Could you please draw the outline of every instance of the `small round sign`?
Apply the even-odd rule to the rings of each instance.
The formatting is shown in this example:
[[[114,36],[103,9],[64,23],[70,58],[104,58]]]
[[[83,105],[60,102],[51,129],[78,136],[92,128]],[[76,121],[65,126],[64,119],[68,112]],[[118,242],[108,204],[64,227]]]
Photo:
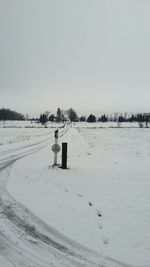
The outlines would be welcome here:
[[[54,153],[58,153],[60,150],[60,146],[58,144],[54,144],[52,147],[52,150]]]

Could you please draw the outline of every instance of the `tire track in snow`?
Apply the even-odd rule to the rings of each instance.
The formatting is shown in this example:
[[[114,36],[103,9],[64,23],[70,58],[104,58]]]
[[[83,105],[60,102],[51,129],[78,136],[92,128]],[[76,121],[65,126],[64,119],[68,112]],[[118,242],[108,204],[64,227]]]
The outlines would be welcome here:
[[[53,248],[55,251],[54,255],[57,260],[57,267],[60,258],[61,262],[60,266],[92,266],[101,266],[90,260],[86,260],[86,257],[82,255],[82,252],[80,256],[80,249],[74,242],[72,245],[72,241],[68,240],[56,231],[46,226],[43,222],[38,219],[38,223],[37,221],[32,213],[12,198],[7,192],[5,188],[6,181],[0,181],[0,186],[1,197],[0,201],[1,217],[5,222],[6,226],[8,224],[10,230],[15,227],[16,231],[20,231],[26,235],[42,243],[42,250],[45,250],[45,246]],[[18,160],[23,158],[42,149],[47,146],[48,139],[17,149],[17,151],[14,149],[5,151],[6,158],[2,158],[0,162],[0,170],[1,174],[11,166]],[[0,233],[0,239],[3,240],[3,247],[6,248],[1,250],[4,250],[8,249],[14,253],[13,257],[7,256],[10,263],[11,261],[13,266],[42,266],[50,266],[49,262],[42,265],[35,261],[34,257],[30,257],[33,259],[28,261],[28,257],[21,246],[18,248],[23,252],[15,252],[12,248],[11,242],[15,244],[6,233]],[[61,132],[62,137],[68,130],[67,126],[66,129]],[[19,260],[20,256],[22,259],[22,265],[17,265]],[[42,225],[43,231],[36,230]],[[25,218],[29,218],[30,224],[26,222]],[[74,246],[76,247],[77,255],[74,251]],[[54,266],[55,259],[51,264]],[[37,247],[37,243],[35,242],[34,246]],[[45,144],[41,146],[41,143],[45,142]],[[15,213],[19,209],[19,214]],[[85,249],[84,254],[88,253]],[[17,153],[13,156],[12,153]],[[67,246],[64,245],[66,242]],[[42,232],[45,231],[45,234]],[[6,253],[2,253],[3,255]],[[6,203],[9,202],[10,204]]]
[[[6,154],[7,156],[7,154],[23,150],[27,148],[32,148],[30,147],[36,146],[40,144],[44,143],[49,140],[50,140],[51,135],[50,134],[52,133],[49,133],[49,137],[44,139],[45,140],[38,141],[40,142],[37,141],[33,143],[25,145],[15,148],[8,149],[0,152],[0,156],[2,156]]]
[[[106,263],[104,258],[103,260],[99,254],[86,248],[70,239],[66,237],[45,223],[24,206],[11,197],[5,188],[6,179],[0,179],[0,193],[1,197],[0,202],[0,214],[1,220],[0,225],[4,232],[0,231],[0,239],[2,246],[0,246],[0,252],[13,266],[22,267],[51,267],[49,266],[58,267],[97,267],[115,267],[119,266],[126,267],[135,267],[132,265],[130,266],[112,259],[107,258]],[[23,146],[16,155],[12,155],[11,152],[15,153],[15,150],[7,152],[8,157],[0,161],[0,173],[1,175],[18,160],[42,149],[47,146],[49,138],[48,139],[26,147],[24,151]],[[63,136],[68,131],[69,127],[68,127],[59,134]],[[25,151],[27,147],[29,151]],[[7,174],[7,180],[9,177]]]

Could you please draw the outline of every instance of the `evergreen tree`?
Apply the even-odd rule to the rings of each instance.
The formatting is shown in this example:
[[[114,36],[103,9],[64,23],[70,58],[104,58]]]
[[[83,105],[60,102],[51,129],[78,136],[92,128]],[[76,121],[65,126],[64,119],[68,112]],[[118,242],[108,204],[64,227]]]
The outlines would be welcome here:
[[[147,115],[145,118],[146,128],[148,128],[149,117]]]
[[[48,120],[47,116],[45,115],[47,114],[41,114],[40,117],[40,119],[39,119],[42,124],[45,125],[46,125],[46,124]]]
[[[144,115],[140,113],[141,114],[137,114],[137,122],[144,122]]]
[[[87,122],[94,123],[92,122],[96,122],[96,118],[95,115],[92,114],[91,113],[87,119]]]
[[[61,122],[62,120],[62,113],[60,109],[60,108],[57,109],[56,122]]]
[[[49,117],[49,121],[54,122],[55,121],[55,117],[52,113]]]
[[[121,114],[118,118],[118,121],[119,123],[127,121],[125,119]]]
[[[107,122],[108,120],[108,119],[105,114],[101,116],[101,122]]]
[[[82,116],[79,118],[80,122],[86,122],[86,117],[84,116]]]
[[[130,118],[127,120],[130,122],[134,122],[136,119],[134,115],[132,114]]]

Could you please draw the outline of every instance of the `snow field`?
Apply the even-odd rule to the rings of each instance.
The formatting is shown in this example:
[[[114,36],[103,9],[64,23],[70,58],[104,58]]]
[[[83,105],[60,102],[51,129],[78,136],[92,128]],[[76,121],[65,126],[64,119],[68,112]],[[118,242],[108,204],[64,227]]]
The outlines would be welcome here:
[[[0,263],[2,267],[12,267],[11,263],[8,262],[5,258],[0,255]]]
[[[88,128],[70,128],[66,135],[61,138],[60,143],[64,141],[68,143],[68,170],[63,170],[59,168],[52,168],[53,156],[51,149],[53,142],[51,137],[49,146],[42,150],[24,159],[20,160],[13,166],[7,188],[11,195],[30,209],[38,216],[65,235],[94,250],[102,254],[103,256],[112,258],[133,266],[150,266],[150,233],[149,229],[150,221],[150,214],[149,210],[150,202],[149,190],[150,186],[150,181],[149,177],[150,169],[149,165],[150,155],[150,136],[149,129],[89,129]],[[59,154],[59,163],[61,160],[61,155]]]

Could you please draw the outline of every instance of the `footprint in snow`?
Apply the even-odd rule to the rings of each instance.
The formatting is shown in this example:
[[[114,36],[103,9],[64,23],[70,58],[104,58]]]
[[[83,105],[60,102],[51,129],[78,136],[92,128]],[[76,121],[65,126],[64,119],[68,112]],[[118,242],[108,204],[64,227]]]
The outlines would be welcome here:
[[[102,244],[107,244],[105,245],[109,244],[109,238],[105,237],[104,237],[102,242],[104,243]]]
[[[68,189],[65,189],[65,192],[68,192]]]
[[[101,231],[103,229],[103,225],[102,224],[98,224],[98,227]]]
[[[99,211],[97,211],[97,215],[98,217],[102,217],[102,213]]]

